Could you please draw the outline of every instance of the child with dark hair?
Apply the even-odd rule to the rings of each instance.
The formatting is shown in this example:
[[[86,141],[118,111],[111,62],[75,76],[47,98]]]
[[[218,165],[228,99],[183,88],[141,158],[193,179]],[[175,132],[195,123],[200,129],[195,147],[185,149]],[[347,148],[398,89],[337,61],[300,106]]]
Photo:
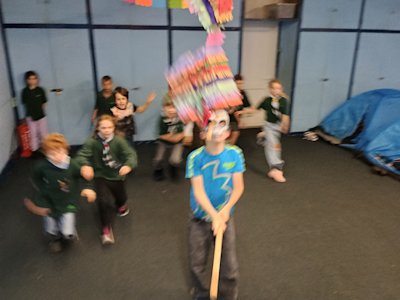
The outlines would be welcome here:
[[[39,82],[39,78],[38,74],[34,71],[26,71],[24,79],[25,77],[26,87],[22,91],[21,96],[22,102],[25,107],[26,117],[26,121],[28,125],[30,134],[31,150],[34,152],[38,150],[40,143],[43,138],[48,132],[47,120],[46,116],[45,111],[47,100],[45,91],[42,87],[38,86]]]
[[[114,89],[115,101],[115,106],[111,108],[112,115],[117,119],[116,128],[116,132],[121,135],[125,137],[129,142],[133,142],[133,135],[136,134],[136,131],[134,119],[134,113],[140,113],[145,112],[150,104],[151,104],[157,95],[153,91],[148,95],[147,99],[143,105],[139,106],[134,105],[132,102],[129,102],[129,93],[127,89],[122,87],[118,87]]]
[[[78,209],[78,203],[80,195],[87,198],[89,202],[95,201],[96,195],[90,182],[85,182],[85,187],[79,194],[80,168],[76,161],[68,156],[69,146],[64,136],[58,133],[53,133],[48,135],[43,139],[42,146],[42,150],[46,158],[36,163],[32,173],[32,182],[34,186],[35,192],[33,199],[25,199],[25,204],[28,209],[35,214],[43,216],[45,230],[50,240],[49,248],[51,252],[58,252],[62,250],[62,241],[71,241],[77,238],[75,223],[75,214]]]
[[[95,186],[97,194],[97,202],[99,211],[101,227],[101,239],[103,245],[114,244],[114,238],[112,228],[112,224],[116,211],[119,216],[125,216],[130,212],[127,203],[127,194],[124,182],[126,176],[137,164],[137,159],[135,150],[130,146],[124,138],[114,134],[116,123],[114,117],[107,115],[103,115],[98,119],[95,134],[86,141],[77,155],[77,159],[81,166],[81,173],[84,178],[88,180],[94,179]]]
[[[234,80],[242,96],[242,105],[237,106],[229,108],[228,111],[230,119],[230,126],[231,134],[228,140],[229,144],[234,145],[235,145],[240,135],[240,130],[239,126],[241,113],[243,109],[243,108],[250,107],[250,105],[247,94],[246,93],[243,89],[243,84],[244,84],[242,75],[238,74],[234,75]]]
[[[113,82],[111,76],[107,75],[104,75],[101,80],[102,90],[96,94],[96,100],[94,110],[91,119],[92,123],[94,124],[97,118],[104,114],[108,115],[112,115],[111,109],[115,104],[115,97],[113,91]]]

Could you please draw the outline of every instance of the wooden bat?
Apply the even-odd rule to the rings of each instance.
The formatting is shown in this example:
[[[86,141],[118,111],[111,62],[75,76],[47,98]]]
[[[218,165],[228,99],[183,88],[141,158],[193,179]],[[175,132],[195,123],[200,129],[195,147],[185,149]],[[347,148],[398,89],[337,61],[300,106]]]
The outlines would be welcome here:
[[[219,230],[217,234],[215,240],[214,256],[213,263],[211,282],[210,289],[210,300],[217,300],[218,288],[219,277],[222,247],[223,234],[223,230]]]

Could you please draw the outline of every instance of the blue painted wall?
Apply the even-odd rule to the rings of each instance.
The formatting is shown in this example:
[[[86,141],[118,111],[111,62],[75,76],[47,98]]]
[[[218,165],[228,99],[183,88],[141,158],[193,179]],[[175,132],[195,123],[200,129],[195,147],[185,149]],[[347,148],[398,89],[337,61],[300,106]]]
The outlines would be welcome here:
[[[187,10],[172,10],[140,7],[128,4],[121,0],[39,0],[35,1],[21,0],[0,0],[10,55],[11,72],[18,101],[19,116],[24,117],[24,110],[20,102],[20,92],[24,85],[23,78],[24,72],[31,69],[38,71],[41,79],[40,83],[47,91],[49,101],[48,106],[49,130],[64,133],[72,145],[80,145],[91,132],[89,119],[93,109],[95,96],[95,85],[100,86],[100,80],[103,75],[112,75],[115,86],[123,86],[131,90],[130,100],[139,106],[144,102],[148,93],[153,90],[157,91],[158,97],[145,113],[135,116],[137,123],[137,141],[153,140],[157,138],[156,125],[160,112],[161,99],[167,88],[164,75],[172,59],[176,58],[183,52],[204,45],[206,35],[195,15],[190,15]],[[230,60],[233,73],[239,72],[241,0],[235,0],[234,20],[227,25],[225,49]],[[55,88],[62,88],[63,92],[60,96],[49,91]]]
[[[352,96],[370,90],[380,88],[389,88],[400,89],[400,82],[398,78],[400,67],[398,56],[400,45],[400,0],[303,0],[299,20],[294,24],[281,26],[281,41],[280,46],[283,56],[280,60],[278,71],[279,76],[286,83],[291,82],[287,89],[292,92],[292,121],[291,132],[302,132],[319,124],[324,117],[340,104]],[[296,40],[294,34],[295,30],[298,35]],[[293,65],[286,63],[293,60]]]

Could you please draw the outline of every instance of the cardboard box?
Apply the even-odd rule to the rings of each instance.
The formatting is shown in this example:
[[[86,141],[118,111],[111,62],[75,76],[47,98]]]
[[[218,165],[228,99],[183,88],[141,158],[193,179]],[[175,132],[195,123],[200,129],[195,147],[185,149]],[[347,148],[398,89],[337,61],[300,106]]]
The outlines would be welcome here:
[[[296,7],[296,3],[274,3],[276,4],[265,5],[263,8],[265,18],[270,19],[277,19],[294,18],[295,16]]]

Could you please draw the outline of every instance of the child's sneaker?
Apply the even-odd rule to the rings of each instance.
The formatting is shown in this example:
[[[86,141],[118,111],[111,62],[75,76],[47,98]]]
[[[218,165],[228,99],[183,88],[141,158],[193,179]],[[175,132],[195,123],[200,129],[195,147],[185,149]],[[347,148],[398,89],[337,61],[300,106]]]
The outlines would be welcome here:
[[[163,169],[155,169],[153,172],[153,177],[155,181],[161,181],[165,179],[165,177]]]
[[[267,176],[271,178],[277,182],[282,183],[286,182],[286,180],[284,176],[283,175],[283,171],[279,170],[275,168],[268,172]]]
[[[62,247],[61,240],[56,240],[49,242],[49,251],[52,253],[58,253],[62,251]]]
[[[172,181],[178,181],[179,177],[179,168],[170,164],[169,166],[169,170],[170,176]]]
[[[113,233],[111,227],[104,227],[103,230],[101,238],[103,246],[104,245],[110,245],[115,243]]]
[[[126,204],[118,208],[118,216],[123,217],[129,214],[130,211],[128,206]]]

